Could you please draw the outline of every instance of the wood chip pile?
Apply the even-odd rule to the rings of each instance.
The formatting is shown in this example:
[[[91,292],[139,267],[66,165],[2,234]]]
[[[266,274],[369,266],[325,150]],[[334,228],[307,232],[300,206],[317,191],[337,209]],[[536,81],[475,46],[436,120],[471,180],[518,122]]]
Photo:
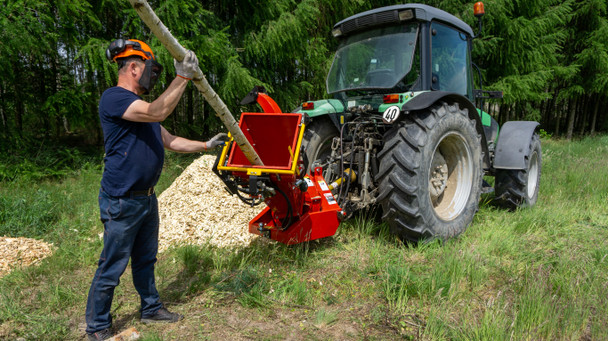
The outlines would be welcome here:
[[[258,236],[248,233],[248,222],[262,210],[264,205],[251,208],[239,200],[236,196],[232,196],[224,189],[224,185],[211,169],[215,160],[214,156],[205,155],[196,160],[175,180],[173,184],[158,197],[160,221],[159,242],[159,251],[163,251],[172,246],[209,243],[221,247],[242,247],[248,245]],[[43,241],[22,237],[16,238],[0,237],[0,277],[7,275],[14,267],[34,265],[52,253],[52,245]]]
[[[248,222],[264,208],[265,204],[252,208],[239,200],[237,196],[232,196],[225,190],[223,182],[211,171],[216,156],[203,155],[186,168],[182,174],[158,197],[160,221],[159,242],[159,251],[161,252],[172,246],[207,243],[221,247],[242,247],[248,245],[258,236],[248,233]]]
[[[17,238],[4,237],[0,237],[0,277],[1,277],[9,273],[13,268],[21,266],[27,266],[35,264],[39,262],[46,257],[52,255],[52,244],[47,243],[39,240],[21,237]]]

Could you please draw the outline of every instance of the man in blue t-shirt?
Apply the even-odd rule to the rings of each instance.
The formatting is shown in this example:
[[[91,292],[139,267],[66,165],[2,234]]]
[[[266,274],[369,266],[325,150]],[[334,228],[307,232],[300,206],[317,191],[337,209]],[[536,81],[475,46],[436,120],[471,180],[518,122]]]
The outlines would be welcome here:
[[[164,149],[180,152],[199,152],[221,146],[228,137],[222,132],[206,142],[190,140],[170,134],[160,123],[172,113],[180,99],[190,79],[196,75],[198,70],[198,59],[192,51],[188,51],[182,62],[174,61],[177,76],[160,96],[151,103],[145,101],[139,96],[150,91],[162,70],[149,46],[142,41],[119,39],[111,43],[106,52],[107,59],[118,63],[118,84],[104,92],[99,102],[99,114],[104,136],[105,154],[99,199],[100,214],[104,227],[104,245],[89,292],[86,311],[87,333],[89,340],[103,340],[112,336],[112,319],[110,311],[114,290],[130,259],[134,285],[141,298],[141,321],[145,323],[156,322],[176,322],[182,319],[182,315],[168,311],[161,302],[155,285],[154,270],[158,246],[158,231],[159,225],[158,206],[154,188],[160,176],[164,160]]]

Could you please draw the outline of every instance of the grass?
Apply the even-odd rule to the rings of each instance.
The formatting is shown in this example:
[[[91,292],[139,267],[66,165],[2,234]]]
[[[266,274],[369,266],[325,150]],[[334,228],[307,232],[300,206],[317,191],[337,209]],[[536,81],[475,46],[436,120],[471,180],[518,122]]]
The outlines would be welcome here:
[[[143,333],[143,340],[215,340],[219,339],[300,340],[452,340],[540,340],[567,339],[600,340],[608,339],[608,188],[607,181],[608,135],[573,141],[543,140],[543,170],[539,200],[535,208],[510,212],[491,205],[491,196],[484,197],[473,223],[460,238],[443,243],[435,242],[406,246],[391,235],[386,225],[374,222],[374,212],[366,212],[343,224],[335,237],[291,247],[260,241],[238,251],[206,246],[185,246],[160,254],[157,266],[157,285],[168,308],[187,315],[178,325],[148,326],[138,323],[138,299],[127,270],[115,294],[113,313],[117,330],[134,326]],[[87,293],[101,246],[98,234],[101,230],[96,199],[100,175],[100,166],[89,164],[58,179],[19,179],[0,183],[0,231],[6,235],[42,238],[55,244],[56,252],[39,266],[19,269],[0,279],[0,338],[14,339],[77,340],[83,338],[84,309]],[[165,189],[192,159],[174,155],[169,157],[158,188]]]

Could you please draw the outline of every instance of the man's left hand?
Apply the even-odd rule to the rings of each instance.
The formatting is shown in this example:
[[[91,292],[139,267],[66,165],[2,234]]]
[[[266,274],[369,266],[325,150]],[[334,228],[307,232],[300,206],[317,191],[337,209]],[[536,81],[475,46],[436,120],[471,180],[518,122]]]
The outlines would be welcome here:
[[[207,149],[212,149],[219,146],[224,146],[226,141],[230,140],[229,139],[228,135],[225,133],[219,133],[206,142]]]

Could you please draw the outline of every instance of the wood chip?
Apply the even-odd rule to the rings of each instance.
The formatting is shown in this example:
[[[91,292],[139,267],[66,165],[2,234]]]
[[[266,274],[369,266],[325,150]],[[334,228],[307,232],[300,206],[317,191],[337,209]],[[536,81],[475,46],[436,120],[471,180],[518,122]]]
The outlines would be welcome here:
[[[224,184],[212,171],[212,167],[215,161],[215,156],[204,155],[194,161],[158,198],[159,202],[160,227],[159,236],[159,251],[161,252],[172,246],[185,245],[189,244],[196,245],[207,243],[220,247],[243,247],[249,245],[258,236],[248,232],[248,223],[264,208],[265,204],[252,208],[227,192]]]
[[[244,247],[250,244],[257,236],[248,232],[248,223],[264,208],[265,204],[252,208],[240,201],[236,196],[232,196],[226,191],[223,183],[211,170],[215,160],[215,156],[205,155],[196,160],[158,197],[160,221],[159,240],[159,251],[162,252],[171,246],[188,245],[199,245],[207,243],[220,247],[233,248]],[[34,265],[52,254],[52,245],[43,241],[22,237],[16,238],[0,237],[0,278],[16,267]]]
[[[43,241],[34,239],[21,237],[17,238],[4,237],[0,237],[0,277],[10,273],[11,270],[17,267],[24,266],[28,266],[36,264],[46,257],[50,256],[52,253],[52,245]]]
[[[141,335],[136,329],[135,327],[132,327],[128,329],[106,340],[109,341],[134,341],[140,339]]]

